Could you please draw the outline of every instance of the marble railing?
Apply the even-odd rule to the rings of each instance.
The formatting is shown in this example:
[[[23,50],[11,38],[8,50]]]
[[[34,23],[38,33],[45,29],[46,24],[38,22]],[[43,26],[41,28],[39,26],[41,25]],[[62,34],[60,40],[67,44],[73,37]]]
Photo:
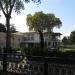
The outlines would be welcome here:
[[[31,75],[44,75],[44,62],[42,61],[34,61],[36,60],[32,61],[34,60],[28,60],[25,56],[24,59],[18,63],[16,62],[6,62],[8,63],[7,67],[7,71],[19,73],[24,73],[28,75],[28,74]],[[75,75],[75,65],[73,64],[64,64],[58,63],[60,64],[56,63],[53,63],[47,62],[48,66],[48,75]],[[2,62],[0,62],[0,69],[2,69],[1,66],[2,66]]]

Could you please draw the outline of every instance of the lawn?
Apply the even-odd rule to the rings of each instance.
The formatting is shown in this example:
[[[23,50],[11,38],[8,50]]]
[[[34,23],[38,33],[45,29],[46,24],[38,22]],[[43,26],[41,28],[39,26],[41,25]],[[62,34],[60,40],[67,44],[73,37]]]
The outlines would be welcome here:
[[[60,48],[59,50],[63,52],[70,51],[75,51],[75,48],[71,48],[67,47],[68,48]]]

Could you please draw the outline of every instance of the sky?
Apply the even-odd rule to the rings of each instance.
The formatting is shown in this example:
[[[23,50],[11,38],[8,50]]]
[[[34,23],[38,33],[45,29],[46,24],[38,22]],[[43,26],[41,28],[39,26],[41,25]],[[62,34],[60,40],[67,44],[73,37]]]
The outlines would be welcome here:
[[[26,18],[27,14],[34,14],[36,12],[43,11],[45,13],[54,13],[55,15],[55,16],[59,17],[62,22],[62,25],[60,29],[56,28],[54,28],[54,32],[60,32],[62,34],[62,38],[64,36],[69,36],[72,31],[75,30],[75,0],[41,0],[41,4],[38,5],[33,3],[33,2],[26,4],[25,5],[25,10],[21,11],[22,12],[18,15],[14,13],[12,13],[11,25],[12,24],[14,24],[17,30],[21,32],[28,32],[28,28],[26,24]],[[0,17],[0,22],[5,24],[5,17],[2,15],[2,17]],[[0,13],[1,15],[2,13],[0,11]]]

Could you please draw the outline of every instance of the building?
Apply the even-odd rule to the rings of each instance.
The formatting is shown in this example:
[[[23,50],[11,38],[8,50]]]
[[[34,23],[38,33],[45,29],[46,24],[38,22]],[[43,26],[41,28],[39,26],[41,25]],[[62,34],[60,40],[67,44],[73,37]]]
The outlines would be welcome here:
[[[0,47],[1,49],[5,47],[6,39],[5,40],[6,34],[2,32],[0,32]]]
[[[23,47],[21,48],[27,47],[25,48],[34,47],[39,47],[40,46],[40,42],[39,33],[37,32],[28,32],[24,33],[16,32],[17,33],[12,33],[11,36],[11,47],[17,49],[15,48],[20,48]],[[58,33],[54,33],[50,34],[48,32],[44,32],[43,34],[44,38],[44,44],[45,46],[43,47],[50,48],[59,48],[60,44],[60,35],[62,34]],[[0,48],[3,49],[6,45],[6,34],[1,32],[0,33]]]
[[[26,33],[23,34],[22,46],[24,47],[28,47],[26,48],[31,47],[37,47],[38,46],[39,48],[40,43],[39,45],[40,41],[39,34],[38,32],[28,32]],[[43,34],[45,47],[48,48],[59,48],[60,44],[60,35],[62,34],[58,33],[54,33],[50,34],[48,32],[44,32]]]
[[[21,44],[23,38],[23,34],[19,32],[15,33],[12,33],[11,36],[11,47],[17,49],[15,48],[20,48],[20,44]]]
[[[25,32],[27,33],[23,33],[22,46],[23,47],[28,47],[26,48],[30,47],[34,47],[38,46],[40,41],[39,38],[39,34],[36,32]]]
[[[11,47],[14,48],[20,48],[20,44],[22,40],[22,33],[18,32],[14,33],[12,33],[11,36]],[[3,49],[6,45],[6,33],[0,32],[0,48]]]

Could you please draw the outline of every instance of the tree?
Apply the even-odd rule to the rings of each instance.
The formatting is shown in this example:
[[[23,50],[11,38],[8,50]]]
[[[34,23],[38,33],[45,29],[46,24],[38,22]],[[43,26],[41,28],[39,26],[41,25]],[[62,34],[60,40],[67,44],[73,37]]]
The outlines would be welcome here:
[[[48,32],[52,32],[53,27],[60,26],[61,24],[61,22],[59,18],[55,17],[55,15],[50,13],[48,14],[46,14],[41,11],[42,12],[37,12],[33,15],[29,14],[27,16],[27,25],[29,26],[29,30],[38,31],[40,36],[40,44],[41,48],[44,48],[44,43],[43,34],[44,30],[47,30]]]
[[[66,37],[63,37],[62,41],[63,45],[69,45],[69,38],[65,36]]]
[[[6,32],[6,28],[5,28],[4,24],[0,23],[0,32]]]
[[[27,25],[29,26],[29,30],[31,30],[39,32],[40,38],[40,46],[42,51],[44,48],[44,41],[43,34],[44,30],[46,30],[51,33],[53,28],[53,27],[58,26],[62,25],[61,24],[61,22],[59,18],[55,17],[55,15],[53,14],[48,13],[50,14],[46,14],[42,12],[37,12],[33,15],[29,14],[27,16]],[[44,68],[45,66],[44,71],[44,75],[48,75],[48,63],[46,62],[44,62]],[[44,60],[46,60],[45,58]]]
[[[15,27],[16,26],[12,25],[10,27],[10,32],[13,33],[17,32]]]
[[[70,44],[75,44],[75,31],[72,31],[70,35]]]
[[[36,2],[34,3],[39,2],[41,1],[39,0],[0,0],[0,9],[3,13],[6,19],[6,30],[7,28],[6,35],[6,48],[4,52],[5,53],[7,53],[7,50],[10,50],[11,46],[11,39],[10,26],[10,22],[12,11],[14,11],[18,13],[18,15],[21,11],[22,10],[24,9],[24,2],[27,3],[31,1]],[[5,70],[6,70],[6,64],[4,63],[5,66],[4,65],[3,68]],[[3,57],[5,57],[4,60],[6,63],[6,55]],[[5,69],[4,68],[5,67]]]
[[[57,17],[52,13],[48,13],[47,15],[49,22],[48,20],[48,25],[45,27],[47,27],[47,31],[50,32],[52,32],[53,28],[56,27],[60,28],[62,24],[61,20],[59,20],[61,19]]]
[[[13,10],[18,13],[22,12],[20,11],[24,9],[24,2],[28,2],[27,3],[31,1],[31,0],[0,0],[0,11],[1,9],[6,19],[6,24],[7,34],[6,38],[7,36],[6,41],[6,48],[9,49],[10,49],[11,45],[10,36],[11,38],[10,31],[10,24],[11,14]],[[40,2],[40,0],[32,0],[34,2]]]
[[[0,23],[0,32],[6,32],[6,26],[4,24]],[[15,26],[11,25],[10,28],[10,32],[13,33],[17,32]]]
[[[31,14],[27,15],[27,25],[29,26],[29,30],[31,30],[38,31],[40,35],[40,45],[42,49],[44,47],[44,43],[43,34],[42,33],[44,29],[45,31],[45,27],[47,23],[47,19],[46,21],[47,17],[43,12],[37,12],[32,16]]]

